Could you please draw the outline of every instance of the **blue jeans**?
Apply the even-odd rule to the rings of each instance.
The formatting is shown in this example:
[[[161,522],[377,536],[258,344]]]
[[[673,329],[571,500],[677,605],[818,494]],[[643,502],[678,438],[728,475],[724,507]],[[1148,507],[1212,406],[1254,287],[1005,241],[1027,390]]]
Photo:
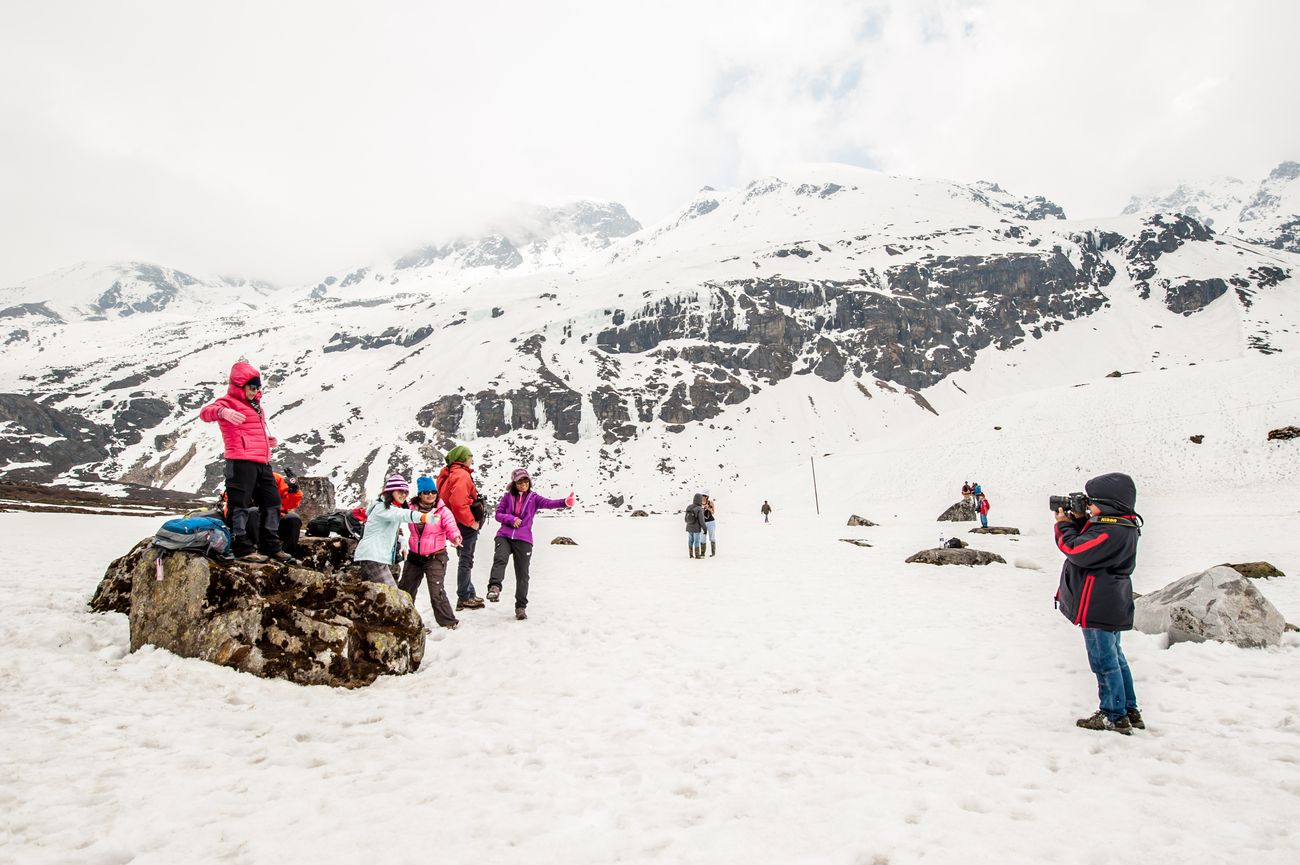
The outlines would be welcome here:
[[[1099,709],[1113,721],[1126,715],[1129,710],[1137,710],[1137,705],[1132,676],[1121,646],[1121,632],[1089,628],[1082,629],[1090,667],[1098,681]]]
[[[457,569],[457,594],[459,600],[467,600],[476,596],[476,591],[471,578],[476,543],[481,529],[473,529],[466,525],[457,523],[462,536],[462,545],[457,551],[458,556]]]
[[[701,546],[705,543],[706,534],[703,532],[688,532],[688,543],[691,549]]]
[[[710,543],[716,543],[716,521],[710,521],[705,523],[707,538]]]
[[[987,514],[981,513],[980,512],[979,517],[982,527],[988,528]]]

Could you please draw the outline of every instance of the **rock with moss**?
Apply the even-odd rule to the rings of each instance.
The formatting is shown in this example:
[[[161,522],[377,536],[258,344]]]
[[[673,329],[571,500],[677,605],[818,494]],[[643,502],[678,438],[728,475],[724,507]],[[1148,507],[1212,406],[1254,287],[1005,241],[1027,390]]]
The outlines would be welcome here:
[[[1278,568],[1265,561],[1259,561],[1235,564],[1225,563],[1220,566],[1231,568],[1247,578],[1256,579],[1268,579],[1286,576]]]
[[[1019,535],[1020,531],[1018,528],[1001,526],[990,526],[988,527],[979,527],[971,529],[969,533],[995,535]]]
[[[353,569],[345,567],[350,545],[343,539],[322,539],[307,545],[311,566],[272,563],[218,562],[193,553],[161,553],[146,539],[110,566],[92,602],[92,608],[128,613],[132,652],[147,644],[263,677],[351,688],[370,684],[380,676],[416,672],[424,656],[425,629],[409,595],[393,587],[358,579]]]

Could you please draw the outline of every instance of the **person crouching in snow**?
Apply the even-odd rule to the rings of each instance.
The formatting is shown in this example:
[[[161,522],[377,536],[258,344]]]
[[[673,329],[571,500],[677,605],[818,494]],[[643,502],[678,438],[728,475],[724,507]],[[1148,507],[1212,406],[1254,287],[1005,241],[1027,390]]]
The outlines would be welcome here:
[[[431,605],[437,624],[442,628],[455,629],[459,623],[452,609],[444,588],[444,580],[448,562],[447,543],[456,548],[462,544],[462,538],[455,519],[448,508],[438,501],[435,481],[427,475],[417,478],[417,496],[409,505],[411,510],[431,515],[429,523],[411,525],[408,552],[398,587],[416,599],[421,580],[427,580]]]
[[[516,581],[516,619],[521,620],[527,619],[528,592],[530,575],[529,570],[533,546],[532,525],[537,509],[572,508],[576,500],[573,491],[563,500],[545,498],[532,491],[530,474],[523,467],[512,471],[511,480],[497,508],[496,517],[501,526],[496,535],[493,565],[490,574],[486,600],[497,603],[501,592],[506,564],[513,555]]]
[[[1134,607],[1131,577],[1136,565],[1136,553],[1142,519],[1135,511],[1136,487],[1130,475],[1111,473],[1088,480],[1084,488],[1090,500],[1086,514],[1070,513],[1058,507],[1054,533],[1058,548],[1065,554],[1057,596],[1058,610],[1082,630],[1089,665],[1098,683],[1099,709],[1092,716],[1076,721],[1077,726],[1092,730],[1105,730],[1131,735],[1134,728],[1146,729],[1136,701],[1132,674],[1120,644],[1121,632],[1133,629]]]
[[[409,494],[409,485],[400,475],[392,475],[387,479],[380,498],[368,507],[364,533],[354,552],[353,560],[360,566],[363,579],[398,587],[393,578],[392,565],[396,562],[399,548],[398,536],[402,525],[408,523],[429,524],[438,518],[434,513],[408,509],[404,506]]]
[[[281,499],[270,463],[271,451],[277,444],[276,438],[269,435],[265,415],[261,405],[262,385],[259,371],[245,361],[234,363],[229,375],[227,394],[200,409],[199,416],[203,422],[217,422],[223,440],[225,461],[224,474],[227,498],[227,520],[232,530],[232,554],[250,561],[263,562],[269,557],[288,562],[291,557],[282,550],[278,533]],[[248,522],[253,511],[261,512],[254,525],[259,528],[256,544],[250,537]]]

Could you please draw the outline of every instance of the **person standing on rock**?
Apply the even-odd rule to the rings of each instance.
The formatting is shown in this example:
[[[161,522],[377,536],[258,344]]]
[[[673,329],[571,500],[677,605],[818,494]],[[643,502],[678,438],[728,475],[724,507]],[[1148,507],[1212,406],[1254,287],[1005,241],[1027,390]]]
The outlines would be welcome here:
[[[233,365],[229,375],[227,393],[200,409],[199,416],[203,422],[217,422],[223,440],[225,463],[224,472],[227,500],[227,519],[232,531],[232,554],[250,561],[263,562],[271,558],[287,562],[291,557],[282,550],[279,535],[280,496],[270,464],[271,451],[277,444],[276,438],[269,435],[265,415],[261,404],[262,384],[259,371],[243,360]],[[256,543],[249,537],[248,520],[256,511],[255,524],[259,529]]]
[[[770,522],[770,516],[772,509],[769,503],[765,500],[761,508],[761,512],[764,517],[764,523],[767,524]]]
[[[707,491],[703,492],[703,501],[705,525],[706,532],[710,550],[710,557],[716,556],[716,504]]]
[[[485,511],[473,478],[473,455],[468,447],[459,444],[448,452],[445,458],[446,465],[439,474],[436,483],[439,500],[446,504],[456,521],[463,541],[458,550],[457,588],[458,601],[455,610],[484,608],[484,600],[476,595],[472,579],[475,548],[485,515]]]
[[[417,497],[409,505],[410,509],[434,515],[428,524],[413,524],[410,530],[408,552],[398,587],[416,599],[422,579],[427,581],[431,605],[436,622],[441,628],[454,629],[460,624],[453,612],[444,588],[444,581],[448,559],[447,544],[458,548],[461,544],[461,534],[454,518],[449,509],[438,501],[435,482],[432,477],[422,476],[417,479]]]
[[[367,508],[367,518],[363,535],[354,552],[353,559],[360,567],[363,579],[398,587],[393,577],[392,565],[396,562],[399,550],[398,536],[402,525],[409,523],[427,524],[436,518],[436,514],[405,508],[410,486],[400,475],[391,475],[387,480],[380,497]]]
[[[1097,679],[1099,707],[1096,713],[1075,723],[1081,728],[1132,734],[1133,728],[1146,729],[1137,703],[1132,675],[1120,643],[1121,633],[1133,628],[1134,606],[1131,577],[1136,565],[1136,554],[1142,519],[1135,511],[1136,487],[1131,476],[1115,472],[1090,479],[1084,486],[1090,501],[1085,515],[1056,509],[1055,541],[1065,557],[1056,598],[1059,610],[1068,619],[1081,628],[1090,668]]]
[[[987,496],[981,495],[978,501],[978,516],[983,528],[988,528],[988,514],[991,508],[989,500]]]
[[[518,468],[512,472],[511,481],[497,508],[496,519],[501,525],[495,537],[494,558],[487,591],[487,601],[497,602],[502,590],[505,568],[508,560],[513,557],[516,586],[515,611],[517,620],[526,620],[531,558],[533,548],[532,524],[538,509],[572,508],[576,501],[572,490],[564,500],[545,498],[532,490],[530,475],[526,469]]]
[[[703,494],[698,493],[693,496],[692,504],[685,509],[685,527],[688,534],[688,542],[689,552],[692,559],[704,559],[704,539],[706,535],[704,500]]]

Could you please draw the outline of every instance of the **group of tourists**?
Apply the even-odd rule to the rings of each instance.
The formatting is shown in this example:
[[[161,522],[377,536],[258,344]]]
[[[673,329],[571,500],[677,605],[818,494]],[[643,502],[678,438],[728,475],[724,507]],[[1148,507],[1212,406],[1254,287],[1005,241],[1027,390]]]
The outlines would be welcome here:
[[[717,551],[716,534],[716,504],[707,490],[693,496],[692,503],[685,509],[685,527],[688,534],[688,556],[693,559],[702,559],[706,557],[706,541],[709,552],[708,557],[716,556]]]
[[[973,504],[982,527],[988,528],[988,514],[991,506],[979,482],[965,481],[962,488],[963,501]]]
[[[485,502],[475,483],[472,451],[462,444],[449,450],[436,480],[427,474],[418,476],[413,500],[405,477],[389,475],[378,498],[363,509],[339,515],[343,534],[349,534],[350,517],[363,528],[353,558],[363,578],[397,587],[416,599],[421,581],[427,583],[435,620],[440,627],[454,629],[460,624],[454,612],[484,609],[484,599],[478,596],[472,580],[475,548],[488,516]],[[226,394],[200,409],[200,420],[217,423],[224,443],[225,519],[231,530],[233,556],[255,563],[274,561],[289,563],[299,551],[302,522],[297,512],[303,496],[291,469],[277,474],[271,467],[271,452],[278,440],[269,434],[262,399],[262,382],[258,370],[242,360],[232,367]],[[526,620],[533,543],[532,524],[538,510],[574,507],[573,491],[564,499],[548,499],[535,492],[527,468],[515,468],[494,513],[498,528],[485,600],[499,602],[507,565],[513,562],[516,620]],[[457,601],[454,611],[443,586],[449,556],[447,546],[457,549]],[[409,526],[409,539],[404,553],[401,539]],[[394,566],[401,561],[400,577],[394,578]]]

